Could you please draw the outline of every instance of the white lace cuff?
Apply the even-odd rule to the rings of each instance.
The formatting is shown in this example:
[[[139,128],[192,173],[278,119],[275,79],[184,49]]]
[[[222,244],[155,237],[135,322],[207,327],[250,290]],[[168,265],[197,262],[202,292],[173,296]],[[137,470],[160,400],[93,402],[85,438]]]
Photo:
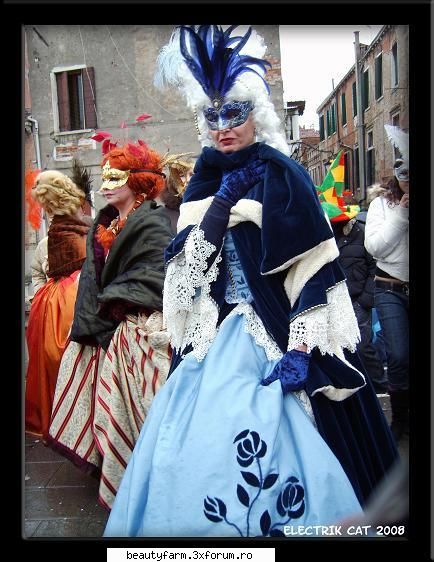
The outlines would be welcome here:
[[[235,314],[244,315],[245,319],[244,328],[245,332],[252,336],[256,344],[264,349],[268,360],[272,360],[281,359],[283,353],[275,342],[268,333],[261,320],[251,305],[246,302],[244,302],[237,305],[228,315],[225,320],[235,315]]]
[[[341,356],[344,348],[354,352],[360,339],[360,333],[356,318],[345,281],[342,281],[327,291],[327,304],[317,306],[302,312],[291,321],[289,331],[288,351],[296,348],[301,345],[306,345],[308,352],[317,347],[324,356],[326,353]]]
[[[206,271],[208,264],[208,259],[216,249],[214,245],[206,240],[203,231],[196,225],[188,235],[183,250],[168,262],[163,292],[163,318],[173,348],[180,351],[190,344],[193,346],[193,354],[199,361],[204,358],[215,336],[218,316],[218,309],[217,305],[210,295],[211,283],[217,279],[218,271],[218,264],[221,260],[221,249],[210,268]]]

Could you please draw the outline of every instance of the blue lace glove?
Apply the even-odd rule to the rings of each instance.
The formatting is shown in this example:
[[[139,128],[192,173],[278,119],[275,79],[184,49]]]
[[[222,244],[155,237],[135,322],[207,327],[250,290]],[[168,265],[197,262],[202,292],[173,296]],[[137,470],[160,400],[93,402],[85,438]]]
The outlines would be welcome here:
[[[231,171],[223,173],[223,176],[220,187],[215,195],[224,199],[234,205],[247,193],[247,191],[262,179],[265,171],[265,162],[260,160],[254,160],[248,164],[243,168],[238,168]]]
[[[306,382],[311,354],[297,350],[292,350],[285,353],[281,359],[276,365],[270,375],[265,379],[261,381],[262,385],[266,386],[278,379],[280,379],[282,390],[284,394],[291,391],[301,390]]]

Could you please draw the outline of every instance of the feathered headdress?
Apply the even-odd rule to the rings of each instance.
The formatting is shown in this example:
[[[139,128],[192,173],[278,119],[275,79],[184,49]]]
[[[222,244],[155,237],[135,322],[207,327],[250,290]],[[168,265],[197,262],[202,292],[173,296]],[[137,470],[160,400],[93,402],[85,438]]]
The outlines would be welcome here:
[[[403,160],[408,162],[409,156],[409,135],[398,127],[387,124],[385,124],[384,127],[389,140],[394,147],[398,149],[401,154]]]
[[[384,126],[389,140],[393,146],[399,150],[401,157],[399,157],[395,160],[393,168],[395,177],[399,180],[408,181],[409,177],[409,135],[398,127],[386,124]]]
[[[244,72],[253,72],[259,76],[269,93],[269,88],[262,75],[258,73],[251,65],[257,65],[265,74],[266,66],[272,67],[269,62],[249,55],[241,55],[240,52],[246,44],[252,33],[251,26],[245,35],[231,37],[231,33],[237,26],[231,26],[225,31],[215,25],[200,25],[196,33],[191,26],[180,26],[180,44],[181,52],[191,72],[213,104],[221,103],[233,86],[237,78]]]
[[[221,26],[213,25],[187,26],[182,24],[175,29],[167,45],[162,48],[158,57],[154,85],[161,89],[171,85],[179,87],[186,100],[187,105],[194,111],[197,129],[202,145],[213,145],[209,130],[209,118],[204,116],[204,109],[214,108],[219,111],[225,102],[239,102],[238,110],[246,118],[250,111],[255,123],[258,141],[263,140],[288,155],[289,149],[281,129],[281,124],[270,99],[270,90],[265,78],[267,68],[272,66],[264,57],[266,49],[263,38],[250,26],[245,33],[233,34],[234,30],[240,26],[230,26],[224,30]],[[236,126],[243,121],[232,121],[226,116],[228,127]]]
[[[80,189],[85,193],[85,199],[92,207],[93,205],[91,195],[92,188],[91,185],[93,180],[90,179],[90,174],[88,170],[82,166],[82,165],[78,160],[74,158],[72,165],[72,180],[77,186]]]
[[[267,66],[271,66],[269,62],[250,53],[246,54],[240,54],[251,38],[250,50],[262,56],[265,51],[262,40],[256,33],[252,35],[251,26],[244,35],[231,36],[232,31],[239,26],[231,26],[225,30],[216,25],[187,26],[183,25],[176,28],[168,45],[163,48],[157,60],[157,71],[154,84],[158,87],[163,87],[169,84],[179,84],[188,80],[183,67],[187,66],[192,75],[210,101],[221,100],[225,98],[239,76],[246,72],[253,72],[259,77],[268,93],[269,88],[263,77]]]
[[[35,199],[32,195],[32,190],[35,184],[36,178],[42,170],[36,169],[34,170],[28,170],[25,174],[25,192],[26,214],[26,218],[27,222],[31,225],[34,230],[39,230],[42,220],[42,207]]]

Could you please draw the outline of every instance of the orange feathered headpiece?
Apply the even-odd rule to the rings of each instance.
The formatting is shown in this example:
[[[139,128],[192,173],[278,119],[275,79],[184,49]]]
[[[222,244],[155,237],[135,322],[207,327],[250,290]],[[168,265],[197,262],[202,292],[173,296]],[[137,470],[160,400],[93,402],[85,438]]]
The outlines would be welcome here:
[[[26,214],[26,218],[27,222],[31,225],[34,230],[39,230],[41,225],[42,217],[42,208],[40,204],[36,201],[32,195],[32,190],[35,185],[37,177],[41,171],[39,168],[34,170],[28,170],[25,174],[25,192]]]
[[[164,176],[162,173],[162,157],[155,151],[149,148],[143,141],[139,140],[137,144],[129,143],[123,146],[114,148],[105,155],[100,166],[104,166],[108,160],[110,168],[118,170],[132,171],[128,178],[128,185],[133,192],[146,194],[147,199],[155,199],[164,187],[165,183]],[[141,170],[147,170],[142,172]]]

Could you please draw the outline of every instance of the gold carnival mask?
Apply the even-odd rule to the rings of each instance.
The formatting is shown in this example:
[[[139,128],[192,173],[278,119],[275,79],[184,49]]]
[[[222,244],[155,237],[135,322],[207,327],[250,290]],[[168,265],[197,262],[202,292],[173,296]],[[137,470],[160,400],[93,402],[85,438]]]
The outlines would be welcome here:
[[[108,159],[102,169],[102,174],[103,182],[101,186],[100,190],[112,190],[122,186],[126,184],[128,180],[130,174],[130,170],[120,170],[110,167],[110,163]]]
[[[150,173],[160,175],[165,178],[166,176],[165,174],[157,170],[147,169],[141,169],[121,170],[110,167],[109,159],[106,163],[102,169],[102,174],[103,182],[99,191],[100,192],[103,190],[112,190],[122,186],[126,184],[128,180],[131,173]]]

